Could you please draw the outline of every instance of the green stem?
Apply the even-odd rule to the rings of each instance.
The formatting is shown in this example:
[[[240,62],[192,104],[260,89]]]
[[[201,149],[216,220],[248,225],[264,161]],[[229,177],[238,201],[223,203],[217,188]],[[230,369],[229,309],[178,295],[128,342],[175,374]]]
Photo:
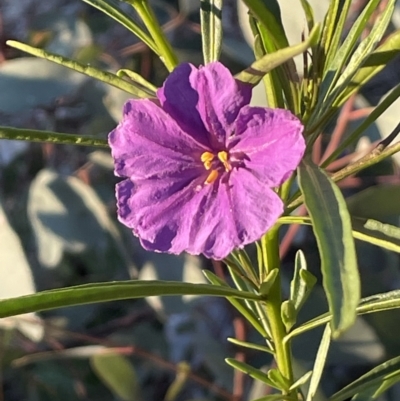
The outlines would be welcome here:
[[[293,385],[293,377],[290,344],[284,342],[286,330],[281,317],[281,307],[282,303],[280,274],[278,274],[268,294],[268,298],[265,304],[275,350],[275,355],[277,366],[282,375]],[[266,253],[266,264],[265,266],[266,274],[273,269],[280,267],[279,246],[279,225],[275,225],[262,239]],[[296,392],[286,394],[293,400],[297,399]]]
[[[174,52],[170,44],[166,38],[161,28],[153,11],[146,0],[127,0],[133,6],[147,28],[155,43],[158,49],[160,58],[164,63],[170,72],[177,66],[179,62],[177,57]]]

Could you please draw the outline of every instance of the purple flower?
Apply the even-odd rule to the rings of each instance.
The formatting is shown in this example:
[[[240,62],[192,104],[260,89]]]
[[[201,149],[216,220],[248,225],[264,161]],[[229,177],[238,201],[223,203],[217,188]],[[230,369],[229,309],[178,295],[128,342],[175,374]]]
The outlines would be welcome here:
[[[236,80],[222,64],[215,62],[198,69],[190,64],[182,64],[173,71],[157,94],[159,102],[145,99],[128,101],[124,107],[124,117],[115,130],[110,133],[109,140],[115,164],[115,174],[127,178],[116,187],[119,220],[130,228],[147,250],[178,254],[184,251],[194,254],[202,253],[210,258],[223,259],[234,249],[256,241],[274,224],[283,211],[283,202],[271,188],[281,185],[291,174],[300,162],[305,149],[305,142],[302,135],[303,127],[298,119],[287,110],[250,107],[251,87]]]

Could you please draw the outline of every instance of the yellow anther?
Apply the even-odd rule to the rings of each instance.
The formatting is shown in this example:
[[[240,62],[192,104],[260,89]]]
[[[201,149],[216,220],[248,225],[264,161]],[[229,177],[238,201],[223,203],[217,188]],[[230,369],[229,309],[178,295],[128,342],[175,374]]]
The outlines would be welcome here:
[[[212,165],[212,161],[205,161],[204,164],[204,166],[206,170],[210,170]]]
[[[209,184],[213,183],[218,177],[218,171],[216,170],[211,170],[211,171],[208,176],[205,182],[206,185]]]
[[[206,170],[210,170],[211,168],[214,157],[215,157],[213,153],[206,151],[201,156],[201,160],[203,163]]]
[[[229,156],[227,152],[225,151],[221,151],[219,152],[218,153],[218,158],[222,163],[224,165],[225,169],[227,172],[233,169],[229,162]]]
[[[213,153],[207,151],[203,153],[202,153],[201,157],[201,161],[204,163],[209,162],[211,162],[214,158],[215,157]]]

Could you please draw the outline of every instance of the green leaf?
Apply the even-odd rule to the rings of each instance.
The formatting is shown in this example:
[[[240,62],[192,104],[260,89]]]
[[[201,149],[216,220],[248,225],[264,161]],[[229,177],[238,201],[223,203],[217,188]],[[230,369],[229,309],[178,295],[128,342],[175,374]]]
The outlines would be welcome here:
[[[329,93],[327,88],[328,82],[325,86],[324,94],[326,93],[325,97],[321,96],[319,100],[319,105],[315,108],[309,120],[309,132],[314,132],[323,127],[326,123],[337,111],[340,106],[354,93],[380,70],[380,65],[376,71],[367,68],[360,76],[360,72],[371,62],[376,63],[376,59],[369,60],[373,52],[374,48],[381,39],[390,21],[394,6],[394,0],[390,0],[384,12],[381,14],[377,23],[375,23],[369,35],[364,39],[353,53],[345,69],[341,71],[337,82],[334,87],[330,86]],[[383,51],[382,56],[389,59],[393,58],[393,54],[386,54]],[[386,50],[389,47],[384,45]]]
[[[361,299],[359,306],[357,308],[357,314],[360,315],[395,309],[400,309],[400,290],[395,290],[382,294],[378,294],[365,298]],[[293,330],[285,337],[284,341],[286,342],[295,337],[308,331],[327,323],[331,320],[331,316],[329,313],[325,313],[298,327]]]
[[[307,265],[304,253],[299,249],[296,254],[295,261],[295,266],[294,275],[290,285],[290,300],[292,301],[296,310],[298,312],[307,299],[312,289],[316,283],[317,279],[307,270]]]
[[[164,401],[172,401],[176,400],[179,395],[182,391],[186,384],[188,380],[191,369],[190,365],[186,362],[179,362],[176,367],[176,376],[174,380],[169,387],[164,398]]]
[[[286,300],[282,303],[281,308],[281,318],[283,322],[287,332],[291,331],[290,330],[294,325],[296,323],[297,313],[296,309],[292,300]]]
[[[108,147],[108,143],[106,139],[102,139],[88,136],[83,136],[63,133],[59,133],[48,131],[43,131],[27,129],[21,129],[10,127],[6,127],[0,126],[0,139],[24,140],[25,141],[38,142],[62,144],[101,147]]]
[[[270,270],[265,279],[261,284],[260,287],[260,293],[264,295],[268,295],[268,294],[276,279],[279,273],[279,269],[275,268],[275,269]]]
[[[332,59],[337,53],[338,47],[343,37],[344,30],[351,3],[351,0],[346,0],[344,1],[332,1],[331,6],[328,10],[324,23],[322,32],[327,35],[320,40],[326,45],[322,46],[326,55],[326,59],[324,65],[322,66],[325,73],[326,67],[330,65]]]
[[[302,386],[309,381],[309,380],[313,373],[313,371],[308,371],[294,383],[291,386],[289,390],[291,391]]]
[[[352,231],[354,238],[396,252],[400,252],[400,228],[389,224],[385,224],[372,219],[365,219],[356,217],[352,217]],[[310,225],[311,221],[309,217],[291,216],[280,217],[279,222],[282,224],[301,224]]]
[[[306,159],[301,162],[299,169],[299,183],[304,197],[304,201],[311,218],[313,229],[317,242],[321,258],[321,268],[323,276],[323,284],[327,297],[330,311],[332,315],[332,328],[333,336],[337,337],[354,323],[356,316],[356,310],[360,297],[360,285],[354,241],[352,234],[350,217],[342,194],[334,182],[329,178],[325,172],[318,167],[310,160]]]
[[[118,397],[124,401],[131,401],[137,399],[138,383],[136,374],[132,365],[128,359],[122,355],[115,353],[108,352],[106,353],[99,353],[91,357],[90,362],[92,368],[103,383],[107,387]]]
[[[193,295],[204,295],[224,297],[233,297],[242,299],[261,300],[261,297],[251,292],[240,291],[230,288],[221,287],[205,284],[196,284],[168,281],[119,281],[121,282],[99,283],[76,286],[53,290],[44,291],[31,295],[14,298],[0,300],[0,318],[17,315],[24,313],[34,312],[53,309],[70,306],[126,299],[141,298],[152,296]]]
[[[285,68],[285,64],[284,64],[272,70],[263,77],[264,84],[268,105],[271,107],[278,107],[283,108],[287,107],[293,111],[295,102],[291,91],[292,87],[295,83],[290,82],[288,75],[289,71]],[[274,41],[268,30],[258,21],[254,17],[250,16],[249,20],[251,29],[255,38],[254,47],[254,51],[257,61],[267,54],[272,54],[278,50]]]
[[[231,297],[227,297],[227,299],[246,319],[263,337],[267,337],[267,334],[256,314],[254,313],[253,308],[248,307],[248,304],[243,300]],[[227,283],[226,283],[221,279],[213,273],[207,270],[203,270],[203,273],[209,282],[216,286],[220,286],[230,288]]]
[[[116,76],[121,77],[125,76],[127,77],[134,82],[149,90],[152,95],[152,96],[156,97],[156,93],[157,89],[154,85],[149,82],[139,74],[135,72],[128,69],[121,69],[119,70],[118,70]]]
[[[400,253],[400,228],[389,224],[385,224],[372,219],[352,218],[353,234],[355,238],[383,248],[392,251]]]
[[[203,54],[205,64],[218,60],[221,52],[222,40],[222,21],[221,19],[223,0],[201,0],[200,3],[201,31]]]
[[[273,395],[268,395],[257,399],[253,401],[282,401],[291,400],[292,398],[292,397],[281,395],[283,394],[271,394]]]
[[[396,374],[396,375],[385,378],[381,381],[379,381],[373,386],[369,386],[365,389],[355,395],[352,399],[352,401],[370,401],[379,399],[379,400],[383,399],[380,396],[388,390],[388,389],[400,381],[400,374]]]
[[[281,372],[276,368],[273,368],[269,370],[267,374],[269,379],[274,383],[276,387],[285,391],[286,392],[289,390],[290,384],[289,380],[283,376]]]
[[[253,367],[246,363],[239,361],[236,360],[232,358],[226,358],[225,360],[227,364],[240,371],[248,375],[253,378],[253,379],[258,380],[274,388],[281,390],[281,388],[264,373],[263,371]]]
[[[396,357],[374,368],[364,375],[339,391],[329,398],[329,401],[344,401],[355,394],[365,392],[371,389],[373,389],[375,393],[383,385],[385,381],[390,381],[391,386],[400,380],[400,357]],[[362,397],[358,398],[353,398],[355,400],[361,401]],[[368,400],[372,400],[377,399],[374,397],[372,398],[368,398]],[[379,396],[380,392],[377,395]]]
[[[346,137],[329,157],[323,162],[321,166],[324,167],[328,166],[332,161],[342,154],[343,150],[347,148],[349,145],[354,144],[367,129],[400,97],[400,83],[395,87],[390,92],[374,109],[351,134]]]
[[[272,349],[266,346],[261,345],[247,342],[243,341],[233,338],[227,338],[228,341],[236,345],[251,349],[257,350],[263,352],[270,353],[268,354],[273,354],[274,352]]]
[[[383,44],[379,46],[376,50],[369,55],[361,67],[356,72],[348,86],[345,88],[336,101],[336,105],[340,106],[352,95],[358,91],[364,85],[374,77],[378,73],[392,60],[400,54],[400,31],[396,31],[387,38]]]
[[[119,8],[117,3],[111,0],[81,0],[86,3],[96,8],[115,20],[130,31],[136,36],[158,55],[158,50],[152,38],[139,27],[133,19],[133,18]]]
[[[26,256],[19,237],[10,224],[1,202],[0,203],[0,266],[12,266],[12,269],[0,268],[0,298],[12,297],[35,292],[35,285],[34,276]],[[6,345],[1,341],[6,339],[3,330],[6,329],[10,330],[11,337],[14,337],[13,329],[17,329],[32,341],[37,342],[42,340],[44,333],[44,328],[38,317],[33,314],[29,314],[18,318],[0,319],[0,329],[2,333],[2,340],[0,340],[0,346]]]
[[[324,77],[321,88],[325,93],[330,93],[332,88],[333,88],[341,74],[356,45],[357,41],[364,30],[366,25],[368,22],[371,15],[376,9],[376,5],[381,0],[370,0],[367,4],[357,19],[352,26],[343,43],[337,51],[333,54],[332,61],[327,59]],[[351,1],[346,1],[343,11],[340,12],[339,25],[335,27],[335,34],[334,38],[340,38]]]
[[[301,5],[303,9],[304,13],[306,17],[308,29],[311,32],[315,24],[314,12],[313,9],[310,4],[307,0],[300,0]]]
[[[9,40],[5,43],[11,47],[15,48],[30,54],[56,63],[91,77],[108,84],[114,86],[139,98],[147,98],[152,96],[150,93],[137,85],[128,82],[109,72],[103,71],[89,65],[86,65],[59,55],[47,52],[42,49],[36,48],[13,40]]]
[[[248,7],[251,13],[269,32],[271,37],[274,41],[277,49],[283,49],[289,45],[282,22],[280,14],[280,10],[278,2],[275,0],[264,1],[262,0],[244,0],[244,4]]]
[[[303,42],[299,44],[282,49],[270,54],[267,54],[260,59],[255,61],[251,66],[236,75],[236,78],[241,81],[255,85],[260,82],[264,75],[273,69],[291,59],[295,56],[302,53],[315,44],[319,35],[320,26],[318,25],[314,27],[314,28],[309,37]]]
[[[378,185],[366,189],[348,198],[347,201],[348,208],[350,213],[359,217],[378,219],[383,219],[392,216],[400,215],[400,185]]]
[[[368,57],[382,38],[390,22],[394,8],[395,0],[390,0],[387,5],[383,13],[379,17],[378,21],[374,25],[369,35],[364,39],[353,53],[347,66],[341,73],[333,91],[328,95],[333,99],[332,104],[338,107],[339,105],[338,99],[340,94],[347,89],[351,80],[360,68],[366,62]]]
[[[327,325],[324,331],[318,350],[314,364],[312,374],[310,381],[310,384],[307,396],[306,401],[311,401],[317,392],[319,383],[322,375],[326,360],[330,344],[331,338],[331,329],[329,325]]]

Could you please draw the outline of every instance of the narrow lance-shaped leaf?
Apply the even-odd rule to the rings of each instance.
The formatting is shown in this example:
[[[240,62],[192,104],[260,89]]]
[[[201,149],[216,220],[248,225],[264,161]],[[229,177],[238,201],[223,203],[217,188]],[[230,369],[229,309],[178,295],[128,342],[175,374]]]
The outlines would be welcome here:
[[[376,9],[376,3],[381,0],[373,0],[368,2],[367,6],[365,7],[360,15],[352,26],[343,43],[337,51],[332,56],[332,60],[327,60],[326,69],[324,75],[324,79],[321,86],[322,91],[326,92],[321,95],[322,99],[327,92],[328,94],[337,81],[346,63],[354,50],[354,48],[371,15]],[[341,37],[340,30],[343,30],[345,20],[341,17],[347,14],[351,1],[346,1],[346,12],[341,12],[341,16],[339,20],[341,27],[335,27],[335,36]]]
[[[394,0],[389,1],[384,11],[380,16],[378,20],[374,25],[369,35],[363,40],[352,54],[350,59],[346,66],[339,76],[335,86],[331,85],[328,90],[329,82],[324,84],[325,88],[323,92],[325,97],[321,96],[319,104],[315,109],[309,120],[310,130],[312,133],[318,125],[329,120],[334,115],[337,110],[352,93],[359,89],[354,86],[353,78],[359,73],[362,68],[368,61],[369,57],[385,32],[387,27],[390,22],[393,11],[394,4]],[[326,82],[331,74],[328,74],[325,80]]]
[[[246,319],[263,337],[267,337],[268,335],[260,322],[260,320],[257,315],[252,311],[254,310],[248,307],[245,301],[232,297],[225,297]],[[214,285],[218,286],[229,287],[223,280],[211,272],[203,269],[203,273],[209,282]]]
[[[133,19],[129,15],[119,8],[115,1],[111,0],[81,0],[86,3],[96,8],[115,20],[116,21],[129,30],[135,35],[151,49],[158,54],[158,50],[152,38],[139,27]]]
[[[351,95],[357,91],[384,68],[390,61],[397,57],[400,52],[400,31],[396,31],[387,38],[384,43],[368,56],[363,65],[359,68],[349,84],[336,100],[335,103],[339,108]]]
[[[136,373],[130,361],[124,356],[114,352],[107,351],[102,353],[101,352],[94,355],[90,358],[90,363],[92,368],[104,385],[110,389],[110,391],[124,401],[129,401],[133,400],[137,397],[138,387],[138,382]]]
[[[109,72],[103,71],[89,65],[86,65],[59,55],[47,52],[41,49],[37,48],[12,40],[8,40],[6,44],[11,47],[18,49],[37,57],[43,58],[61,65],[106,83],[131,94],[139,98],[147,98],[151,97],[151,94],[134,84],[126,81],[114,74]]]
[[[220,55],[222,42],[222,22],[221,17],[223,0],[201,0],[200,4],[201,10],[200,14],[201,18],[201,26],[203,54],[205,64],[218,60]]]
[[[320,26],[316,25],[308,38],[303,42],[299,44],[282,49],[270,54],[267,54],[260,59],[256,61],[249,67],[236,75],[236,78],[241,81],[255,85],[260,82],[264,75],[273,69],[294,57],[302,53],[315,44],[318,38]]]
[[[400,290],[396,290],[386,293],[378,294],[365,298],[361,299],[360,304],[357,308],[357,314],[360,315],[367,314],[396,309],[400,309]],[[316,328],[327,323],[331,320],[331,316],[329,313],[325,313],[294,329],[286,336],[284,341],[286,342],[295,337],[306,332]]]
[[[220,287],[204,284],[197,284],[168,281],[120,281],[122,282],[100,283],[83,285],[53,290],[43,291],[36,294],[7,299],[0,300],[0,318],[17,315],[25,313],[47,310],[70,306],[126,299],[141,298],[152,296],[197,295],[204,295],[226,297],[235,297],[244,299],[261,300],[262,297],[251,292],[241,291],[226,287]]]
[[[351,222],[344,198],[336,184],[328,177],[326,173],[308,159],[304,159],[299,168],[299,182],[304,197],[304,201],[311,218],[313,229],[317,242],[321,259],[321,268],[323,276],[323,283],[332,317],[332,328],[333,336],[337,337],[354,323],[356,316],[356,310],[360,297],[360,285],[354,241],[351,230]]]
[[[291,386],[289,390],[293,390],[298,388],[302,386],[308,382],[313,373],[313,371],[308,371],[302,376],[292,385]]]
[[[348,135],[332,153],[322,164],[321,166],[324,167],[328,166],[332,161],[337,159],[348,146],[355,143],[364,133],[400,96],[400,84],[397,84],[385,97],[363,121],[357,127],[352,133]]]
[[[372,219],[357,218],[353,218],[352,222],[355,238],[389,250],[400,253],[400,228],[392,225],[383,223]]]
[[[314,12],[312,7],[308,1],[309,0],[300,0],[301,5],[303,9],[307,22],[308,29],[310,32],[313,28],[315,24]]]
[[[270,379],[266,373],[261,370],[254,367],[246,363],[236,360],[232,358],[226,358],[225,361],[227,364],[240,371],[248,375],[256,380],[258,380],[274,388],[281,389],[275,382]]]
[[[329,349],[331,337],[331,330],[329,325],[327,325],[324,331],[318,350],[315,360],[311,377],[310,384],[307,396],[306,401],[312,401],[318,389],[318,386],[322,375],[326,360]]]
[[[374,25],[370,33],[359,45],[352,54],[345,68],[341,70],[336,83],[330,87],[322,103],[319,111],[321,115],[331,110],[332,106],[337,107],[339,106],[337,100],[343,92],[347,90],[351,80],[363,64],[366,62],[367,58],[372,52],[382,38],[391,19],[394,7],[394,0],[390,0],[387,5],[385,10],[380,16],[378,20]]]
[[[383,184],[367,188],[348,198],[347,201],[349,212],[358,217],[377,219],[381,219],[383,220],[389,216],[396,216],[400,214],[400,202],[398,201],[400,197],[400,185],[383,185]]]
[[[335,28],[337,24],[338,15],[340,15],[340,6],[341,0],[332,0],[329,5],[329,7],[324,19],[322,29],[321,39],[319,44],[325,55],[329,54],[329,52],[335,50],[334,48],[330,51],[332,41],[335,34]]]
[[[350,401],[365,401],[382,400],[381,395],[385,393],[388,389],[396,384],[400,381],[400,372],[393,372],[395,373],[390,373],[382,378],[382,380],[375,382],[372,386],[367,385],[367,388],[357,393]]]
[[[292,399],[290,398],[292,397],[281,395],[283,394],[271,394],[273,395],[268,395],[257,399],[253,401],[284,401]]]
[[[244,0],[244,2],[249,9],[251,13],[270,33],[278,49],[282,49],[288,46],[288,42],[285,31],[283,27],[280,11],[279,3],[275,0],[264,1],[262,0]]]
[[[127,77],[134,82],[140,85],[150,91],[149,93],[153,96],[156,97],[156,95],[157,87],[156,87],[145,79],[139,74],[135,72],[128,69],[122,69],[118,70],[116,75],[121,78],[122,77],[126,76]]]
[[[395,0],[389,0],[384,11],[379,17],[378,21],[374,25],[370,33],[360,44],[352,55],[347,66],[340,76],[336,87],[341,89],[347,85],[348,81],[352,78],[359,68],[359,67],[365,63],[367,57],[374,49],[382,38],[391,20],[395,4]]]
[[[371,219],[352,217],[352,231],[354,238],[383,248],[392,251],[400,253],[400,228],[392,225],[383,223],[379,221]],[[280,224],[298,224],[311,225],[311,221],[309,217],[303,216],[284,216],[279,219]]]
[[[35,142],[37,142],[77,145],[99,147],[109,147],[106,139],[97,138],[88,136],[81,136],[72,134],[51,132],[52,131],[43,131],[27,129],[21,129],[10,127],[6,127],[0,126],[0,139],[21,140]]]
[[[285,104],[287,104],[289,109],[294,110],[294,106],[295,102],[291,90],[291,84],[288,78],[287,73],[283,66],[279,66],[268,73],[263,77],[264,85],[266,93],[268,105],[272,108],[285,108]],[[255,38],[254,45],[254,51],[257,61],[267,54],[271,54],[277,51],[276,45],[268,31],[257,19],[250,15],[249,20],[251,29]]]
[[[343,401],[355,394],[365,391],[370,388],[377,386],[377,390],[384,381],[389,380],[395,377],[400,381],[400,357],[396,357],[374,368],[370,371],[329,398],[329,401]],[[395,382],[391,381],[392,386]]]
[[[365,298],[361,299],[360,304],[357,308],[357,314],[360,315],[392,310],[396,309],[400,309],[400,290],[395,290],[387,293],[378,294]],[[309,321],[294,329],[285,337],[284,341],[287,342],[301,334],[314,329],[331,321],[331,316],[329,313],[325,313]]]

